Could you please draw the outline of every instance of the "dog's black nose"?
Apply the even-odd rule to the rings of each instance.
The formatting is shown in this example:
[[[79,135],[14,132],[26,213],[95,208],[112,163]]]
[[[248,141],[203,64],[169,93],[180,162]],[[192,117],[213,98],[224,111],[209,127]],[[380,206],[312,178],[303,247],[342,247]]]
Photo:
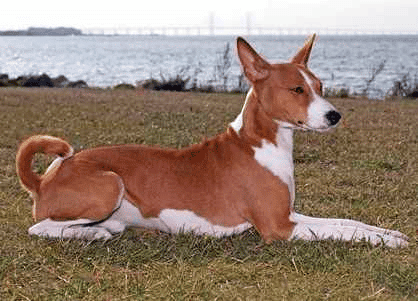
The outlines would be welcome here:
[[[337,124],[341,118],[341,114],[336,111],[330,111],[325,115],[327,119],[330,126],[333,126]]]

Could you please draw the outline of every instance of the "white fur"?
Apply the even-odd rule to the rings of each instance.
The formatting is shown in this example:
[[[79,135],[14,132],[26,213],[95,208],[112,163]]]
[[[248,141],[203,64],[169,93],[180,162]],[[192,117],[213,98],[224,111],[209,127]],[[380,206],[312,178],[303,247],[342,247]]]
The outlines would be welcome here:
[[[313,95],[313,99],[308,108],[308,118],[306,126],[308,130],[309,129],[319,131],[323,131],[327,130],[333,126],[330,126],[326,117],[326,114],[331,111],[336,111],[335,107],[316,93],[313,87],[313,82],[309,77],[304,71],[300,70],[300,72],[304,78],[308,85],[310,90]]]
[[[48,218],[36,224],[29,229],[29,234],[45,237],[54,238],[66,238],[89,239],[93,240],[98,239],[107,239],[111,238],[113,234],[124,231],[126,227],[141,227],[160,230],[166,232],[174,233],[185,232],[191,232],[202,235],[206,234],[218,237],[226,236],[245,231],[253,225],[247,222],[233,227],[226,227],[212,224],[207,220],[187,210],[163,209],[157,218],[144,218],[139,209],[123,197],[125,190],[122,180],[120,178],[120,193],[117,204],[113,213],[109,218],[100,223],[91,226],[87,225],[95,221],[88,219],[80,219],[68,221],[54,221]],[[59,157],[51,163],[46,172],[50,172],[53,168],[57,168],[63,162],[65,158]]]
[[[296,223],[296,224],[290,239],[300,239],[312,241],[318,240],[330,239],[348,241],[359,241],[364,239],[374,245],[382,243],[390,247],[406,247],[408,244],[408,237],[398,231],[394,231],[368,225],[357,221],[345,219],[323,218],[316,218],[306,216],[293,212],[290,217],[290,220]]]
[[[254,147],[256,161],[270,171],[288,186],[289,192],[291,196],[291,204],[293,205],[295,195],[294,172],[294,166],[292,153],[293,151],[293,130],[294,126],[288,123],[280,121],[276,121],[279,126],[279,129],[276,135],[276,145],[264,140],[263,139],[261,147]],[[252,87],[248,93],[242,111],[230,125],[236,133],[239,133],[243,125],[243,114],[249,98],[252,92]]]
[[[252,92],[252,88],[251,87],[247,94],[245,102],[242,109],[240,113],[235,119],[234,121],[230,123],[230,125],[234,130],[238,134],[243,125],[243,114],[247,104],[250,96]]]
[[[45,170],[45,175],[49,173],[52,170],[59,167],[62,163],[64,160],[64,158],[62,157],[57,157],[48,167],[46,171]]]
[[[80,219],[72,221],[54,221],[47,219],[36,224],[29,229],[29,234],[52,238],[67,238],[90,239],[107,239],[111,238],[113,234],[122,232],[127,227],[140,227],[159,230],[171,233],[188,232],[192,232],[198,235],[203,235],[205,234],[217,237],[227,236],[245,231],[253,225],[246,222],[235,227],[226,227],[212,224],[212,223],[188,210],[182,210],[168,209],[162,210],[157,218],[144,218],[139,209],[132,204],[128,200],[123,199],[119,207],[110,218],[100,223],[93,226],[84,226],[94,221],[86,219]]]
[[[255,160],[267,169],[274,175],[280,178],[280,180],[288,186],[288,189],[291,196],[291,204],[293,205],[295,195],[294,172],[294,166],[292,153],[293,151],[293,130],[290,128],[279,123],[279,128],[276,137],[276,145],[264,140],[263,139],[261,147],[253,147],[255,154]]]
[[[67,155],[63,157],[57,156],[54,160],[48,167],[44,174],[46,175],[47,174],[56,168],[57,168],[61,165],[64,160],[74,155],[74,149],[72,148],[71,147]]]
[[[102,239],[108,239],[112,237],[111,233],[108,229],[101,227],[97,226],[85,227],[83,225],[93,222],[92,220],[84,219],[80,219],[69,221],[54,221],[48,218],[40,222],[29,228],[29,234],[43,237],[52,238],[64,238],[87,239],[91,240]]]
[[[139,209],[123,197],[124,189],[121,181],[121,192],[115,212],[107,220],[93,226],[82,226],[94,222],[86,219],[80,219],[72,221],[53,221],[49,219],[40,222],[29,229],[29,234],[49,237],[64,238],[109,239],[113,234],[121,232],[127,227],[142,227],[162,230],[166,232],[177,233],[183,231],[198,234],[207,234],[218,237],[229,235],[242,232],[251,227],[251,224],[246,222],[235,227],[227,227],[216,225],[188,210],[165,209],[161,211],[157,218],[144,218]],[[383,229],[352,220],[309,217],[292,212],[289,219],[296,224],[290,239],[318,240],[323,239],[339,239],[347,241],[353,240],[358,241],[364,239],[375,245],[381,243],[392,247],[408,245],[408,238],[400,232]],[[292,154],[293,150],[293,130],[296,126],[280,121],[275,121],[279,124],[275,145],[263,139],[261,147],[254,147],[255,155],[255,160],[288,186],[292,207],[295,198],[294,167]],[[315,93],[311,80],[305,72],[300,71],[312,92],[313,99],[308,108],[308,122],[301,128],[322,131],[331,128],[325,115],[330,111],[336,110],[331,104]],[[238,134],[243,125],[243,114],[246,104],[242,111],[230,125]],[[46,172],[62,163],[65,158],[57,158],[51,165]],[[247,96],[246,103],[251,92]]]
[[[198,216],[192,212],[187,210],[182,210],[166,209],[161,211],[159,217],[164,224],[169,228],[171,233],[188,232],[192,232],[199,235],[206,234],[217,237],[228,236],[234,234],[240,233],[246,230],[252,226],[250,223],[246,222],[237,226],[233,227],[226,227],[218,225],[215,225],[203,218]]]
[[[404,247],[408,245],[408,238],[402,233],[372,226],[356,221],[344,219],[320,218],[315,218],[306,216],[292,212],[289,219],[296,224],[289,239],[317,240],[330,239],[340,239],[346,241],[359,241],[363,239],[375,245],[382,243],[390,247]],[[287,184],[291,197],[291,204],[293,205],[295,195],[294,174],[294,170],[292,154],[293,150],[292,135],[293,130],[289,128],[286,124],[280,123],[276,139],[277,145],[272,144],[264,140],[261,147],[254,147],[255,153],[255,158],[257,162],[269,170],[283,182]]]
[[[403,247],[408,245],[408,237],[397,231],[393,231],[367,225],[357,221],[342,219],[318,218],[309,217],[293,212],[289,219],[296,224],[290,239],[316,240],[325,239],[339,239],[347,241],[359,241],[364,239],[375,245],[383,243],[391,247],[395,247],[399,246]],[[259,164],[265,167],[287,185],[291,196],[292,208],[295,196],[293,153],[293,139],[292,135],[294,126],[284,122],[276,121],[279,126],[276,138],[276,145],[275,145],[263,139],[261,147],[254,147],[255,153],[255,158]],[[330,111],[336,110],[330,103],[315,93],[312,83],[307,74],[301,71],[311,90],[314,98],[308,108],[308,118],[307,129],[321,131],[329,129],[330,127],[325,116]],[[242,122],[237,121],[233,124],[242,126]]]

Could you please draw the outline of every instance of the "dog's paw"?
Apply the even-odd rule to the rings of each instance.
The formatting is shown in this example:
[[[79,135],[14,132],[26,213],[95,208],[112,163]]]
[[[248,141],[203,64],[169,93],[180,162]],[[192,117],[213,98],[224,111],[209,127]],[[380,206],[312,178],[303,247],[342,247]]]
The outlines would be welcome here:
[[[102,239],[106,240],[111,238],[112,236],[111,232],[105,228],[96,226],[91,227],[87,226],[84,226],[85,220],[77,222],[73,221],[68,221],[58,222],[47,219],[29,228],[29,234],[47,238],[72,239],[98,240]]]
[[[368,236],[369,241],[374,245],[378,245],[383,244],[386,246],[393,248],[401,248],[408,247],[409,243],[408,241],[409,239],[407,236],[397,231],[390,231],[395,233],[382,234],[384,235],[380,234],[373,233]]]
[[[120,233],[124,231],[126,227],[126,225],[118,221],[115,221],[109,220],[99,224],[100,227],[105,229],[109,232],[113,234]]]
[[[107,229],[100,227],[75,227],[68,229],[64,230],[64,233],[63,238],[73,238],[89,240],[106,240],[111,239],[112,235]]]
[[[316,240],[330,239],[346,241],[352,241],[357,242],[365,240],[375,246],[384,244],[384,245],[392,248],[403,247],[407,247],[409,238],[405,235],[398,231],[394,231],[370,226],[360,223],[355,223],[351,221],[342,226],[341,222],[338,226],[321,223],[298,223],[294,228],[294,230],[290,239],[300,239],[313,241]]]

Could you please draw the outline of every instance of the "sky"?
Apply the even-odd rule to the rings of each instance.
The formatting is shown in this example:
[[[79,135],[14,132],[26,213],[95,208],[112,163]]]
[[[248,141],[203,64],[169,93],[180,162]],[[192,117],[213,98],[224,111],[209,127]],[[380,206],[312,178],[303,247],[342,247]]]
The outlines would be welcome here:
[[[62,26],[82,29],[91,28],[130,28],[184,26],[208,26],[213,19],[216,26],[234,27],[238,26],[245,27],[249,18],[252,27],[313,28],[364,30],[400,31],[418,33],[418,0],[353,0],[349,1],[327,0],[242,0],[235,1],[221,0],[198,1],[194,0],[128,0],[106,1],[73,0],[69,1],[49,0],[28,0],[10,1],[2,1],[0,12],[0,30],[8,30],[25,29],[29,27],[57,27]]]

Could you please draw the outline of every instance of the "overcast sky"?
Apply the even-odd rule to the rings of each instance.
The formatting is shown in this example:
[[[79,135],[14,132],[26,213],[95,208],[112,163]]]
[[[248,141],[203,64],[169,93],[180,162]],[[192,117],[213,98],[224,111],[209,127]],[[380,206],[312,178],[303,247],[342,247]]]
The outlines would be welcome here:
[[[65,1],[55,0],[19,0],[15,1],[7,0],[2,2],[0,9],[0,30],[17,29],[25,29],[29,27],[53,27],[64,26],[80,28],[113,28],[158,26],[209,26],[211,12],[217,26],[246,26],[247,19],[246,15],[250,12],[252,26],[279,27],[350,29],[418,32],[418,0],[353,0],[349,1],[329,0],[240,0],[236,1],[220,0],[199,1],[195,0],[134,0],[102,1],[78,0]]]

